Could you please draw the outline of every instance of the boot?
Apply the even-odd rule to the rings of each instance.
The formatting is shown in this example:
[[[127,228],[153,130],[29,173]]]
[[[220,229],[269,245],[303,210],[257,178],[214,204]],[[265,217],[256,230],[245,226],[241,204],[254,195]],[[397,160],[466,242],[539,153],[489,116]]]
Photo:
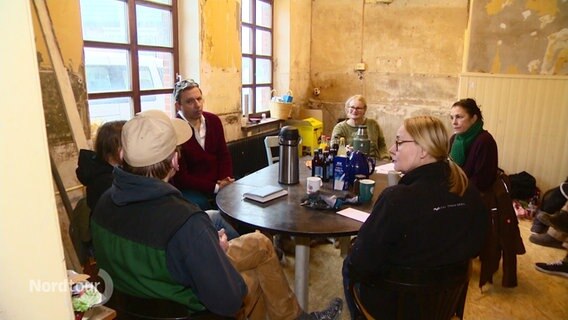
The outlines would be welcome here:
[[[568,233],[568,211],[560,210],[554,214],[550,214],[541,211],[538,215],[537,218],[545,224],[565,233]]]

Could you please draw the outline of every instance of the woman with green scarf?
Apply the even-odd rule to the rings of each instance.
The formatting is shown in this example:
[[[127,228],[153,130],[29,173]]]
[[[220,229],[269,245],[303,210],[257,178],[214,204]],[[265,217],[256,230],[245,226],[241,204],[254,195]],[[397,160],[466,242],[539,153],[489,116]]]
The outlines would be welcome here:
[[[523,254],[525,250],[520,233],[517,219],[511,205],[512,200],[498,177],[498,154],[497,145],[491,134],[483,128],[483,118],[480,109],[475,100],[469,98],[460,100],[454,103],[450,111],[450,116],[454,133],[450,141],[451,150],[450,157],[463,169],[470,181],[482,194],[482,200],[491,213],[491,219],[487,222],[491,228],[485,240],[480,253],[481,265],[479,283],[480,288],[487,283],[493,283],[493,276],[499,268],[499,263],[502,257],[502,287],[515,287],[517,283],[517,254]]]
[[[450,118],[454,133],[450,141],[451,148],[450,155],[452,159],[461,167],[468,177],[471,182],[482,192],[486,191],[492,186],[496,179],[498,166],[498,151],[496,142],[490,133],[483,129],[483,118],[479,107],[474,99],[468,98],[457,101],[453,105],[450,112]]]

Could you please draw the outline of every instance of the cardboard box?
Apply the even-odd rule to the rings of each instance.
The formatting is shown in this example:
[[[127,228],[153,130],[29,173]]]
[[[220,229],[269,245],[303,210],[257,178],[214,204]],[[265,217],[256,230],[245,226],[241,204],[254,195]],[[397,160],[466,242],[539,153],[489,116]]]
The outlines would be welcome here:
[[[318,120],[323,123],[323,113],[321,109],[298,108],[297,112],[294,116],[295,119],[299,119],[314,118]]]
[[[333,177],[333,190],[347,190],[349,185],[347,180],[346,173],[346,167],[348,158],[345,156],[337,156],[334,158],[333,169],[334,174]]]

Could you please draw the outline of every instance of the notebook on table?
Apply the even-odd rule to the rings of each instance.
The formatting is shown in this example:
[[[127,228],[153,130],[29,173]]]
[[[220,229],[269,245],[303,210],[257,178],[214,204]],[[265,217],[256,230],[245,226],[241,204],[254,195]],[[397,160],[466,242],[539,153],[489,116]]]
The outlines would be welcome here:
[[[259,202],[264,203],[277,198],[284,196],[288,194],[287,190],[286,190],[279,186],[267,185],[269,186],[257,187],[243,194],[244,198],[252,200]]]

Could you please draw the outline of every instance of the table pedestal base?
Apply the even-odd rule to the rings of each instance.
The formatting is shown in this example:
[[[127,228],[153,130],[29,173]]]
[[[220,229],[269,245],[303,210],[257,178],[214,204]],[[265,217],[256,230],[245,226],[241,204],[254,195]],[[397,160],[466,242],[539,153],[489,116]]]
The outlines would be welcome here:
[[[308,312],[308,292],[309,270],[310,246],[310,238],[304,237],[295,236],[295,283],[295,293],[298,300],[299,304],[305,312]]]

